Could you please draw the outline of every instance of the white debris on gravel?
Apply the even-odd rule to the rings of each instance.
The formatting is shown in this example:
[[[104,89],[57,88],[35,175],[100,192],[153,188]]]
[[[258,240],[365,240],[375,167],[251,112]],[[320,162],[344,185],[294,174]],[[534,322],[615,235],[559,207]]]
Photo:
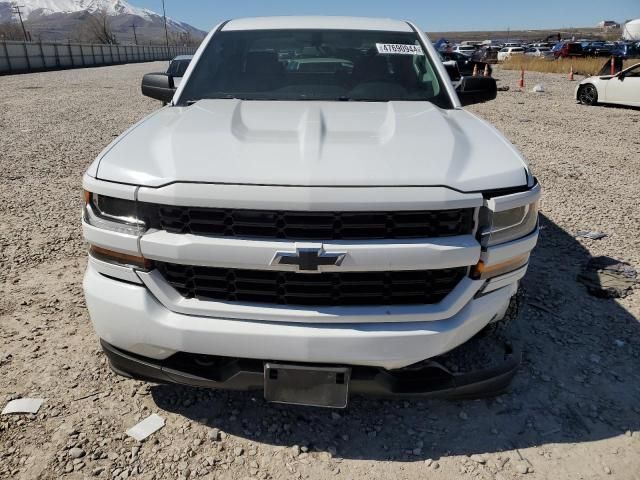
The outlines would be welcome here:
[[[39,410],[44,401],[43,399],[25,398],[20,398],[22,399],[13,400],[7,403],[1,413],[3,415],[10,414],[23,413],[27,413],[36,414]]]
[[[144,440],[160,429],[165,426],[165,419],[154,413],[131,428],[126,431],[126,434],[140,442]]]
[[[523,283],[526,293],[522,313],[509,335],[524,347],[525,359],[509,392],[492,400],[446,402],[416,399],[408,401],[353,398],[349,409],[339,412],[266,404],[259,394],[151,385],[115,376],[110,370],[88,318],[81,285],[87,255],[79,223],[82,173],[95,156],[118,135],[161,104],[139,94],[142,74],[165,69],[165,62],[0,77],[0,402],[5,402],[45,391],[47,400],[36,414],[0,416],[0,478],[74,479],[92,477],[114,479],[216,478],[222,480],[300,478],[304,479],[425,478],[605,478],[605,464],[616,478],[634,478],[640,470],[640,335],[640,285],[627,298],[608,300],[591,297],[575,278],[592,255],[619,258],[638,268],[640,261],[638,193],[640,189],[640,110],[581,106],[573,101],[574,84],[561,75],[526,73],[527,91],[517,92],[519,72],[493,71],[503,88],[496,100],[467,108],[503,131],[529,161],[543,188],[540,240]],[[167,425],[140,444],[123,432],[123,419],[144,419],[156,411]],[[599,242],[574,237],[578,230],[606,232],[609,237]],[[545,95],[530,92],[538,82],[545,85]],[[522,464],[518,452],[531,462]]]
[[[599,240],[607,237],[607,234],[603,232],[591,231],[582,230],[577,232],[576,231],[576,236],[585,238],[593,240]]]

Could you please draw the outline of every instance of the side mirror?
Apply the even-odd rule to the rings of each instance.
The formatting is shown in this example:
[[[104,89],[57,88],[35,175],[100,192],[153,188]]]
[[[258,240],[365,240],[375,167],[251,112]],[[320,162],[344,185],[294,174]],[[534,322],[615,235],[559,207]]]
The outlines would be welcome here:
[[[143,95],[162,101],[164,104],[171,102],[172,99],[176,90],[174,83],[173,77],[165,73],[151,73],[144,75],[141,86]]]
[[[497,96],[497,85],[496,80],[490,77],[463,77],[461,82],[457,89],[458,96],[460,101],[463,106],[484,102],[495,99]]]

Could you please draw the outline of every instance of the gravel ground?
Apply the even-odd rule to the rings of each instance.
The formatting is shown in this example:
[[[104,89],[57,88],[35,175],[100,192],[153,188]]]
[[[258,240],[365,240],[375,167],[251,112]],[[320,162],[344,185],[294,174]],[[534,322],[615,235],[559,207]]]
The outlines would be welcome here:
[[[116,377],[110,372],[91,328],[80,289],[86,250],[80,234],[81,176],[88,164],[111,139],[159,104],[139,95],[139,81],[144,72],[160,70],[162,64],[141,64],[0,78],[0,403],[24,396],[46,399],[37,416],[0,416],[0,478],[203,478],[469,479],[539,478],[544,479],[640,479],[640,291],[618,301],[590,297],[575,278],[591,256],[619,257],[640,268],[640,210],[637,205],[640,188],[640,110],[578,106],[572,99],[573,83],[558,75],[527,75],[527,93],[514,92],[518,73],[497,71],[500,84],[512,86],[495,101],[471,109],[497,126],[525,153],[544,187],[541,240],[524,285],[526,292],[524,310],[509,334],[526,348],[523,364],[509,393],[493,399],[461,402],[354,399],[346,412],[265,404],[260,395],[149,385]],[[141,445],[124,435],[125,430],[152,412],[166,418],[166,426]],[[599,241],[575,239],[577,230],[601,230],[609,236]],[[544,83],[546,94],[530,93],[534,83]]]

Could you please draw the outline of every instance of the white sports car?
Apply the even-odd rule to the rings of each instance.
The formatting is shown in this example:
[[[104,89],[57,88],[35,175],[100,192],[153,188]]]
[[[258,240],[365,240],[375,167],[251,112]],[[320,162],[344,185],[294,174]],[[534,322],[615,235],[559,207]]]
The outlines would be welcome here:
[[[640,63],[621,71],[617,75],[594,76],[586,78],[578,84],[575,94],[576,100],[585,105],[594,105],[598,103],[619,104],[633,106],[640,106]]]

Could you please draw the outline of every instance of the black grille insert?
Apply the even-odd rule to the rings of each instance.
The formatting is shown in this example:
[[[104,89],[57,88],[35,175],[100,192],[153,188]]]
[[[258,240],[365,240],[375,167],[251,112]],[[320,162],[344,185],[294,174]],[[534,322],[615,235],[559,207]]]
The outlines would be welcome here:
[[[208,300],[250,302],[285,305],[334,306],[421,304],[432,304],[441,301],[459,282],[466,275],[467,267],[431,270],[377,272],[332,272],[313,274],[282,271],[233,269],[182,265],[156,262],[156,266],[165,279],[184,297]]]
[[[377,212],[311,212],[205,208],[145,204],[143,213],[151,227],[174,233],[216,236],[297,239],[307,240],[432,238],[471,234],[474,227],[474,208],[460,209],[417,211]]]

